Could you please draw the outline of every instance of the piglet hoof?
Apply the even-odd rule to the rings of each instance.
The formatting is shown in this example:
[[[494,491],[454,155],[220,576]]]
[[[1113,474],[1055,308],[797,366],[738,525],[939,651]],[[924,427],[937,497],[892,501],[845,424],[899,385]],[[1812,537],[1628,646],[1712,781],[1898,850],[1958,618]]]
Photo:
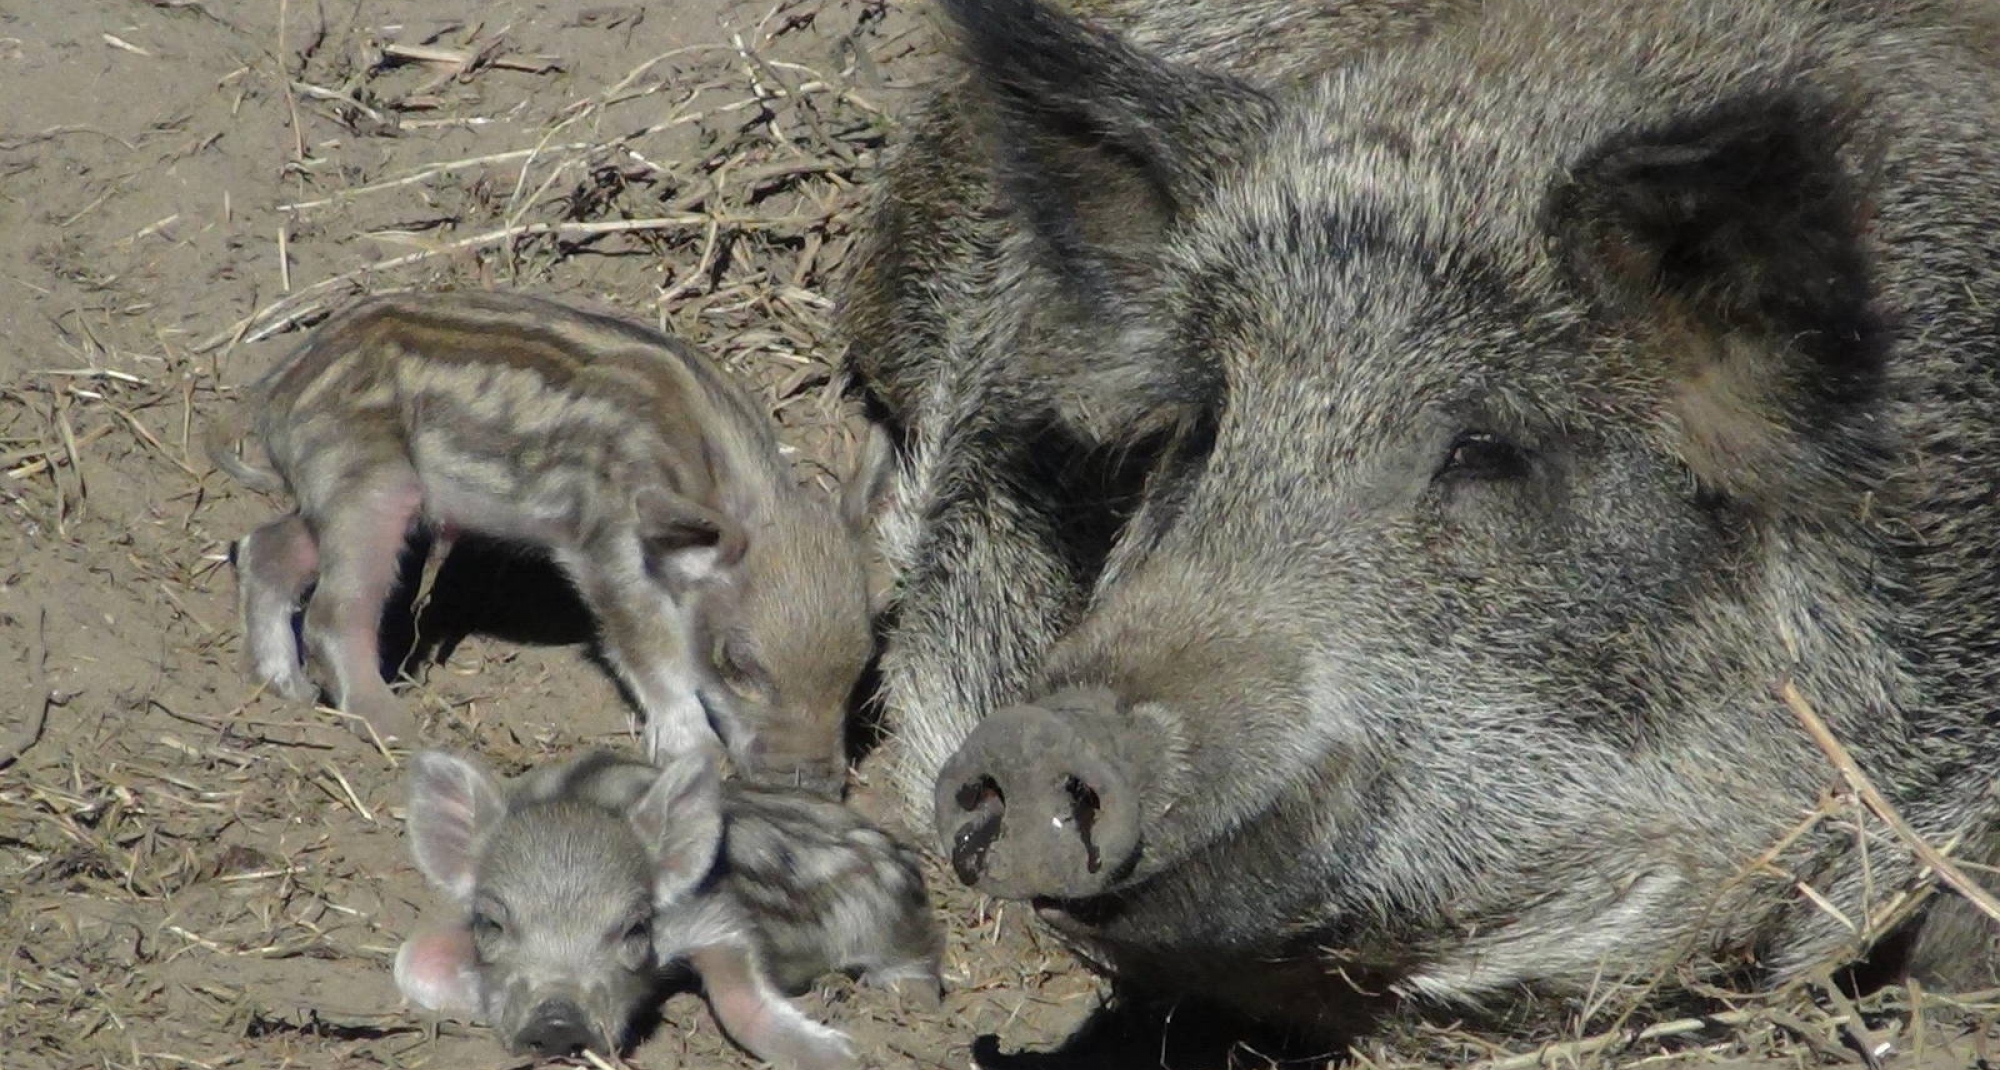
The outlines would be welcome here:
[[[319,690],[306,676],[301,665],[294,661],[273,665],[258,664],[253,670],[257,679],[272,693],[284,699],[295,702],[312,700],[318,696]]]
[[[985,893],[1005,899],[1082,898],[1105,891],[1136,861],[1140,838],[1136,774],[1109,756],[1117,753],[1116,741],[1092,739],[1091,730],[1109,719],[1081,717],[1066,709],[1019,705],[992,713],[976,728],[942,769],[934,792],[936,826],[959,880]],[[1097,704],[1114,701],[1107,695],[1069,696]]]
[[[862,977],[863,983],[888,993],[900,1009],[934,1013],[942,1006],[943,988],[941,979],[935,971],[927,969],[916,970],[906,969],[891,971],[871,972]]]
[[[371,741],[412,743],[417,739],[417,718],[384,687],[352,696],[341,707],[355,733],[365,740]]]
[[[940,981],[933,977],[920,980],[909,980],[892,985],[892,989],[900,1006],[916,1011],[929,1014],[939,1012],[943,1006],[944,989]]]
[[[791,1065],[801,1070],[861,1070],[864,1064],[855,1051],[851,1042],[842,1035],[835,1034],[834,1038],[801,1045],[789,1059],[782,1057],[772,1060],[774,1066]]]

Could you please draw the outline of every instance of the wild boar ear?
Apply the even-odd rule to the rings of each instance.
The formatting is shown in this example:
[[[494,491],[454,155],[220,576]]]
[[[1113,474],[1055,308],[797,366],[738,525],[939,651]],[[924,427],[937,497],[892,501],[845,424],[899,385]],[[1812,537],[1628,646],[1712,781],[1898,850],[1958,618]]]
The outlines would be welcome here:
[[[628,820],[653,857],[656,865],[655,902],[664,902],[680,896],[698,884],[712,870],[722,839],[722,793],[718,758],[706,748],[696,748],[664,760],[658,776],[628,813]]]
[[[740,525],[718,511],[659,486],[642,487],[634,497],[640,540],[649,572],[677,586],[691,585],[725,574],[739,564],[747,546],[746,536]]]
[[[1882,388],[1889,333],[1873,302],[1865,235],[1867,207],[1840,157],[1850,135],[1845,115],[1824,101],[1793,93],[1748,95],[1674,122],[1613,137],[1587,156],[1549,204],[1557,240],[1573,279],[1677,357],[1670,374],[1681,384],[1673,415],[1683,427],[1683,454],[1699,478],[1724,493],[1754,497],[1837,473],[1864,442],[1858,435]]]
[[[428,880],[458,903],[467,904],[473,897],[478,851],[482,841],[505,814],[505,798],[497,779],[481,764],[443,751],[421,751],[412,758],[408,783],[407,830],[415,863]]]
[[[1025,217],[1054,270],[1087,299],[1114,297],[1123,265],[1150,258],[1163,229],[1178,215],[1209,196],[1222,171],[1241,158],[1270,125],[1276,108],[1265,95],[1238,79],[1171,63],[1060,13],[1039,0],[946,0],[942,5],[957,32],[961,52],[973,70],[975,90],[987,94],[999,119],[992,131],[995,173],[1002,193]]]

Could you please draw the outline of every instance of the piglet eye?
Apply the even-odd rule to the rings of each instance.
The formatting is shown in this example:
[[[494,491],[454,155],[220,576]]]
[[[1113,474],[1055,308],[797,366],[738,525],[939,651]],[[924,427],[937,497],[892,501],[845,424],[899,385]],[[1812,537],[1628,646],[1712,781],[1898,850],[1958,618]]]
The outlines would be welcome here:
[[[711,655],[711,661],[716,670],[725,680],[734,681],[742,678],[744,673],[731,644],[725,639],[718,639],[714,644]]]
[[[650,918],[635,921],[627,928],[624,938],[629,941],[638,942],[649,941],[651,937]]]
[[[1482,430],[1461,433],[1453,442],[1435,478],[1457,478],[1491,480],[1520,478],[1528,473],[1529,461],[1526,451],[1497,435]]]
[[[500,936],[504,930],[502,924],[490,914],[484,911],[477,911],[472,915],[471,926],[474,936],[481,939],[490,939]]]
[[[746,697],[754,697],[762,687],[757,662],[743,650],[738,642],[722,639],[716,642],[712,655],[712,662],[718,675],[726,685]]]

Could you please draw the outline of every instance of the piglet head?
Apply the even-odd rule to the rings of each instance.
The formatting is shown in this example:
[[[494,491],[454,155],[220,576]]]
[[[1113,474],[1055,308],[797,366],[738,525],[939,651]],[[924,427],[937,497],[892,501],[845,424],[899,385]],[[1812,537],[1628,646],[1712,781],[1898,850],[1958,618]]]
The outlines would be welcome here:
[[[731,521],[697,506],[654,495],[652,529],[661,534],[647,541],[654,571],[683,585],[695,678],[703,705],[739,771],[749,779],[838,798],[845,780],[845,725],[855,689],[873,651],[871,591],[864,534],[867,491],[852,491],[842,505],[811,491],[785,488],[774,502],[740,501],[730,507]],[[873,487],[891,462],[885,445],[872,445],[850,487]],[[748,499],[758,496],[738,488],[732,495]]]
[[[492,1024],[512,1051],[547,1056],[620,1050],[633,1022],[657,994],[657,965],[653,941],[656,896],[681,896],[708,873],[720,840],[719,788],[711,765],[697,756],[663,772],[634,767],[651,780],[625,812],[605,806],[599,793],[563,789],[507,803],[495,778],[475,761],[427,751],[414,759],[409,810],[411,844],[420,870],[465,912],[462,925],[415,937],[398,954],[396,978],[403,995],[419,1005],[446,1011],[474,1011]],[[590,768],[586,762],[571,780],[580,783]]]

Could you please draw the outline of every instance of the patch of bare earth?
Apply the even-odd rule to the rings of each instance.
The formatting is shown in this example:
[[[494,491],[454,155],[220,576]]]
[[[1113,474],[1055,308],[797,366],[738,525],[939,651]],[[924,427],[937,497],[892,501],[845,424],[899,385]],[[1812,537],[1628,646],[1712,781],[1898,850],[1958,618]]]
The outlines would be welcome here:
[[[398,759],[361,743],[332,712],[261,696],[243,676],[226,544],[285,505],[231,486],[200,458],[201,427],[305,328],[357,293],[401,287],[514,288],[611,305],[695,340],[764,392],[805,477],[832,483],[847,466],[856,428],[833,383],[832,283],[854,237],[860,189],[915,81],[929,73],[933,34],[911,10],[867,0],[685,0],[647,4],[466,0],[231,3],[227,0],[0,1],[0,441],[0,1067],[15,1068],[395,1067],[515,1065],[483,1029],[400,1007],[388,969],[398,941],[439,904],[406,860]],[[594,742],[627,745],[627,712],[575,633],[540,626],[549,578],[530,561],[491,555],[435,572],[411,645],[449,656],[412,660],[406,700],[422,711],[430,738],[514,770]],[[1040,1065],[1100,1005],[1105,987],[1012,908],[998,909],[933,871],[934,899],[951,932],[944,1008],[916,1014],[844,981],[829,981],[806,1000],[884,1066]],[[1805,993],[1789,1008],[1759,1008],[1649,1036],[1604,1034],[1550,1057],[1579,1065],[1732,1058],[1800,1064],[1856,1058],[1848,1011]],[[1947,999],[1895,990],[1865,1027],[1895,1044],[1894,1065],[1967,1065],[1990,1033],[1991,998]],[[678,995],[631,1065],[745,1066],[693,995]],[[1355,1055],[1379,1066],[1419,1057],[1539,1066],[1545,1052],[1482,1047],[1467,1034],[1434,1028]],[[1159,1037],[1098,1028],[1073,1064],[1160,1065]],[[452,606],[480,629],[440,635]],[[1222,1061],[1266,1065],[1252,1045]]]

